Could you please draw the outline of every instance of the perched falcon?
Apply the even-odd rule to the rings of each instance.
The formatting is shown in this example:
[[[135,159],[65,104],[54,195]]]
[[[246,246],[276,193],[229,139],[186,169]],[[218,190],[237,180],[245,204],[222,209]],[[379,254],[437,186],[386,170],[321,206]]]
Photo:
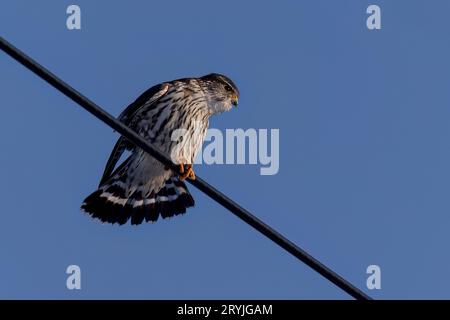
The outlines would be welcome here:
[[[198,78],[185,78],[159,84],[147,90],[122,112],[119,119],[180,166],[181,176],[165,166],[141,149],[134,146],[124,137],[119,138],[108,160],[97,191],[86,197],[81,209],[104,222],[124,224],[131,218],[131,224],[139,224],[145,221],[156,221],[160,215],[164,218],[185,213],[187,208],[194,205],[194,201],[183,180],[187,178],[196,179],[192,166],[197,153],[201,148],[208,126],[210,116],[229,110],[238,103],[239,92],[235,84],[228,77],[218,74],[211,74]],[[116,168],[116,164],[125,150],[131,151],[131,155]]]

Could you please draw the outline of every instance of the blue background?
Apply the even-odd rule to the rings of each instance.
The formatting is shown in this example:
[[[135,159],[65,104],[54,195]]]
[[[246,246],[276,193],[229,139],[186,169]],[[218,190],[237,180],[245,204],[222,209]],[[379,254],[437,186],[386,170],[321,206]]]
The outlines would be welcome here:
[[[450,220],[450,125],[450,76],[449,1],[436,1],[208,1],[166,3],[151,1],[75,1],[82,9],[82,31],[67,31],[65,11],[70,1],[2,1],[0,5],[0,34],[116,116],[148,86],[175,78],[221,72],[233,78],[241,90],[240,107],[211,121],[212,128],[280,128],[280,172],[273,176],[261,176],[257,165],[201,165],[195,172],[375,298],[450,298],[450,253],[448,249]],[[102,225],[79,211],[83,198],[95,189],[117,134],[7,56],[0,53],[0,151],[0,298],[158,298],[233,298],[344,299],[348,296],[191,186],[197,205],[184,216],[138,227]],[[366,26],[368,4],[378,4],[382,11],[382,31],[369,31]],[[366,268],[373,263],[382,267],[382,290],[366,289]],[[81,266],[82,290],[66,289],[66,267],[72,263]]]

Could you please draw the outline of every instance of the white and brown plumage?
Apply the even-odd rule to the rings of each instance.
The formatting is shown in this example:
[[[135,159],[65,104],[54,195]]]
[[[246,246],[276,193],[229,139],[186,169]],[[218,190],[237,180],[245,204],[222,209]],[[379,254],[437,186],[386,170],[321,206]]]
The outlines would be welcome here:
[[[192,164],[203,142],[211,115],[230,110],[238,101],[239,91],[233,82],[224,75],[210,74],[203,77],[179,79],[154,86],[145,92],[134,102],[125,109],[119,117],[121,121],[130,127],[178,164],[184,173],[180,177],[151,156],[140,149],[135,147],[124,138],[120,137],[110,156],[98,189],[84,200],[82,209],[94,217],[106,222],[124,224],[130,219],[132,224],[139,224],[144,221],[156,221],[160,215],[164,218],[185,213],[187,208],[195,204],[183,180],[187,178],[195,179]],[[120,157],[125,150],[130,150],[131,154],[122,164],[115,168]]]

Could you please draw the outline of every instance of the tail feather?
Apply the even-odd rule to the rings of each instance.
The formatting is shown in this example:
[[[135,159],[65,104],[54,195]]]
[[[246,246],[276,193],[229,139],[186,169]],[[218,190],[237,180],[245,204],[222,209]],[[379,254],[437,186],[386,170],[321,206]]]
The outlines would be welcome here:
[[[131,224],[135,225],[140,224],[145,220],[147,222],[154,222],[158,220],[159,216],[166,218],[186,213],[186,208],[194,206],[195,203],[184,182],[180,181],[177,177],[174,176],[167,180],[163,188],[155,194],[153,193],[146,197],[143,196],[141,190],[127,195],[127,191],[121,186],[120,182],[113,181],[108,184],[103,185],[85,199],[81,208],[93,217],[107,223],[113,223],[124,224],[131,220]]]

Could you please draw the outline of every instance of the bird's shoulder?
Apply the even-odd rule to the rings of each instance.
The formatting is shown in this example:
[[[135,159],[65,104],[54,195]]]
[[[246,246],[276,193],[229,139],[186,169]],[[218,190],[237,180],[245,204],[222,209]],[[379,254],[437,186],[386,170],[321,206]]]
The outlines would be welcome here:
[[[119,120],[128,125],[135,115],[143,108],[147,109],[155,105],[159,102],[164,102],[167,100],[173,99],[176,95],[180,94],[185,95],[186,93],[190,94],[201,91],[200,86],[197,78],[182,78],[165,82],[151,87],[144,92],[133,102],[125,108],[123,112],[119,116]]]
[[[173,84],[170,82],[165,82],[154,86],[148,89],[139,96],[136,100],[126,107],[123,111],[119,116],[118,119],[126,124],[128,124],[135,114],[144,106],[148,107],[154,104],[160,99],[166,95],[170,88]]]

